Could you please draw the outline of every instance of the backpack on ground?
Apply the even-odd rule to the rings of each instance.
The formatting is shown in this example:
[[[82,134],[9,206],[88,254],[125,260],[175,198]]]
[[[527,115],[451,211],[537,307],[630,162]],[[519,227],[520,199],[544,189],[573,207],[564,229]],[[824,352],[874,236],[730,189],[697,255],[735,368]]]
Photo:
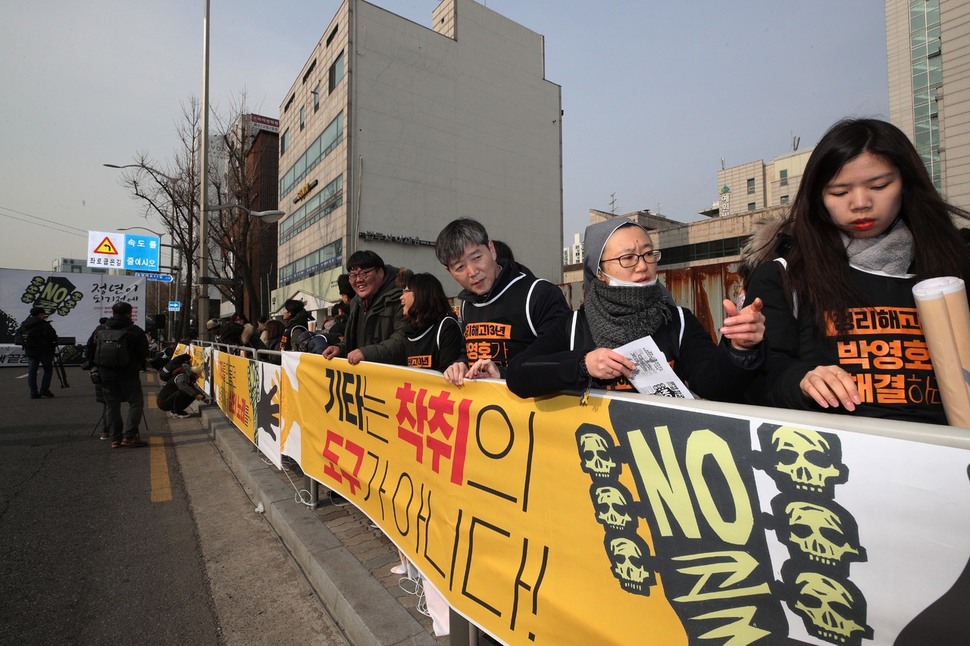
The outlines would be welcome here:
[[[128,328],[122,329],[103,329],[98,332],[97,340],[93,363],[101,368],[118,369],[128,367],[130,360],[128,345],[125,338]]]

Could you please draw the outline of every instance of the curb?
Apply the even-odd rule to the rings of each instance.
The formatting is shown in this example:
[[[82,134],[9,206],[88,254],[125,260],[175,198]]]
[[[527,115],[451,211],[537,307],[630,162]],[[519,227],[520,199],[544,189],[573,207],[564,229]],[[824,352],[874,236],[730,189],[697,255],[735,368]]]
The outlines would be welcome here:
[[[293,490],[280,480],[273,466],[264,462],[249,441],[239,432],[215,405],[200,407],[202,425],[224,456],[229,467],[240,481],[255,492],[265,511],[264,515],[302,570],[308,582],[353,644],[383,646],[405,645],[422,646],[436,646],[438,642],[360,562],[320,520],[311,508],[295,501]]]

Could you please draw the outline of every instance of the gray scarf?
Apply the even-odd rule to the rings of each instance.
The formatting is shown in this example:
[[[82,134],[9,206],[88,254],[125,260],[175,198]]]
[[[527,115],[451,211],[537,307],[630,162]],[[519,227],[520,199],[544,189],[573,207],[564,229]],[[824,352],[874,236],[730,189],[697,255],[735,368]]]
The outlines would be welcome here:
[[[665,293],[659,283],[644,287],[624,287],[610,286],[599,280],[593,280],[587,293],[584,307],[586,316],[596,347],[616,348],[637,339],[651,335],[671,319],[671,313],[665,301]]]
[[[896,276],[908,273],[914,257],[913,236],[901,218],[897,220],[887,232],[874,238],[866,239],[850,238],[843,233],[842,238],[850,264],[864,270],[877,271]]]

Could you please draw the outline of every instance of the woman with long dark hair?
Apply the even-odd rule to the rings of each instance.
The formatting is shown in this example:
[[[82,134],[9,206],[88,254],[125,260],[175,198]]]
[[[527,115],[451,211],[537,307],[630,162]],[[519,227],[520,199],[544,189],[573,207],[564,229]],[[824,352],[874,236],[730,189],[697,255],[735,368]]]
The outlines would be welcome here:
[[[937,192],[915,148],[903,132],[888,122],[872,119],[846,119],[830,128],[811,154],[790,211],[777,234],[753,252],[761,262],[746,285],[746,299],[762,298],[766,320],[766,336],[771,352],[767,373],[749,388],[748,397],[754,404],[853,413],[868,416],[946,423],[911,290],[914,284],[929,277],[952,276],[970,280],[970,254],[950,215],[967,218],[967,213],[947,203]]]
[[[435,370],[441,372],[457,360],[465,344],[460,326],[449,303],[439,280],[430,273],[414,273],[405,269],[398,274],[397,283],[402,289],[401,301],[405,318],[408,322],[406,352],[408,366]]]

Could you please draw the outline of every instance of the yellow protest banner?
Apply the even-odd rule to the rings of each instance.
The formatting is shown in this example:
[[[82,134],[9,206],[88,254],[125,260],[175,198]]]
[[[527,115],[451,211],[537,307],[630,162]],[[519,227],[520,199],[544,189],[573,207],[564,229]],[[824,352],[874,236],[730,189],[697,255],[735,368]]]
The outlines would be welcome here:
[[[499,381],[449,386],[438,373],[284,352],[282,370],[253,384],[254,367],[216,352],[214,376],[220,404],[237,423],[244,420],[241,390],[272,394],[245,414],[267,415],[278,423],[269,431],[309,476],[336,490],[371,517],[456,610],[504,642],[528,644],[600,643],[721,644],[781,643],[790,638],[809,644],[938,643],[940,634],[953,634],[970,585],[970,488],[967,480],[970,440],[957,436],[953,447],[920,441],[920,429],[890,437],[772,419],[772,409],[751,409],[751,415],[706,410],[702,402],[603,394],[581,407],[575,395],[519,400]],[[872,420],[873,427],[892,427],[885,420]]]

